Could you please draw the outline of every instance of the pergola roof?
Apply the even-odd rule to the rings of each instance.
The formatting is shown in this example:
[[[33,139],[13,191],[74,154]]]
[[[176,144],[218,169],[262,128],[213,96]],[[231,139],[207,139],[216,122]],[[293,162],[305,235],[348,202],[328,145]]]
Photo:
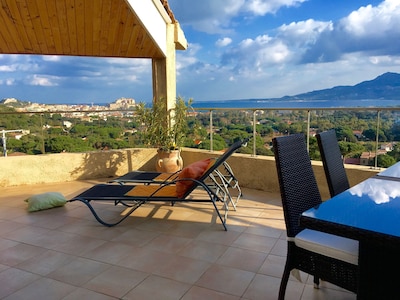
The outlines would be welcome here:
[[[138,58],[166,58],[165,44],[168,40],[163,38],[165,34],[159,26],[156,36],[149,26],[154,21],[164,25],[177,23],[172,12],[169,8],[167,0],[2,0],[0,8],[0,54],[32,54],[113,57]],[[175,31],[175,49],[186,49],[186,41],[178,25]]]

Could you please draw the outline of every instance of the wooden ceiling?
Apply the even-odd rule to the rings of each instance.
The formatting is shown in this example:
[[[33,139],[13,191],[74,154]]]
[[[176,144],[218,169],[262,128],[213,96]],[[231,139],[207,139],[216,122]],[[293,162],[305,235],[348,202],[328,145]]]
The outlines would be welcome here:
[[[143,58],[163,58],[163,54],[125,0],[0,0],[0,54],[32,54],[55,55],[91,56],[110,57]]]

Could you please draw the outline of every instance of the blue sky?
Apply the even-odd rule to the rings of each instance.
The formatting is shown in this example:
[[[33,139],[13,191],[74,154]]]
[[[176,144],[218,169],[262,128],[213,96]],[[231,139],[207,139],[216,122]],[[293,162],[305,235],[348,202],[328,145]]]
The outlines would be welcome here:
[[[177,51],[177,94],[187,99],[192,98],[196,101],[256,98],[274,98],[343,85],[353,85],[366,80],[370,80],[385,72],[400,72],[400,0],[373,1],[349,0],[169,0],[170,6],[176,18],[180,23],[189,44],[187,51]],[[152,101],[151,64],[150,60],[66,57],[62,56],[30,56],[0,55],[0,99],[12,97],[22,100],[44,103],[110,103],[121,97],[133,98],[137,101]]]

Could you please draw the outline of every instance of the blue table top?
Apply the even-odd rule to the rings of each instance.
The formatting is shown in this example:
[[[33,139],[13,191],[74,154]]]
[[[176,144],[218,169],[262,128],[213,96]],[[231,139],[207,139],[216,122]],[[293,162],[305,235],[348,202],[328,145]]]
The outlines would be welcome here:
[[[350,230],[353,228],[354,230],[372,232],[383,236],[387,235],[400,241],[400,181],[389,180],[374,178],[369,178],[346,191],[328,200],[316,207],[308,210],[302,214],[302,218],[304,217],[310,220],[319,221],[323,223],[327,222],[344,226]]]
[[[398,178],[400,179],[400,163],[397,163],[376,175],[381,176],[382,176]]]

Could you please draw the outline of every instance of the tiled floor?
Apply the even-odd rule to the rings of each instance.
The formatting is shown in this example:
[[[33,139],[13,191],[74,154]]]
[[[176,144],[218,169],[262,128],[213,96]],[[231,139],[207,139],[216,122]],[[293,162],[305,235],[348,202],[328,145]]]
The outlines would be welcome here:
[[[173,207],[168,204],[147,204],[138,209],[134,214],[118,226],[108,228],[97,223],[87,207],[79,202],[68,203],[63,207],[32,213],[27,213],[25,200],[29,195],[50,191],[59,191],[69,198],[95,183],[94,181],[2,188],[0,199],[0,299],[163,299],[233,299],[276,299],[286,257],[286,246],[283,217],[279,195],[244,189],[244,197],[240,200],[237,211],[230,211],[227,224],[229,231],[224,231],[210,203],[193,203],[177,204]],[[324,282],[318,291],[313,288],[311,279],[302,273],[303,282],[290,278],[285,299],[356,299],[355,295]],[[122,207],[105,204],[98,204],[102,215],[110,218],[121,212]]]

